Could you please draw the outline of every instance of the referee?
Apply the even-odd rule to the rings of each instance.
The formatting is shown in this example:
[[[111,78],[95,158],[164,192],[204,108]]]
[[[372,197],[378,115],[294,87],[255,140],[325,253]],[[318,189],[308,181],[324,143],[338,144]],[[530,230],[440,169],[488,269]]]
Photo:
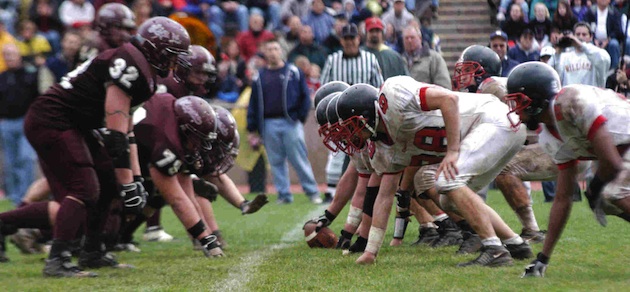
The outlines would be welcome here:
[[[381,69],[374,54],[364,50],[360,49],[360,38],[358,34],[358,27],[354,24],[348,24],[342,28],[340,42],[343,49],[329,55],[327,59],[321,74],[321,84],[325,84],[331,81],[342,81],[352,85],[360,83],[366,83],[379,88],[384,82]],[[345,154],[341,152],[335,153],[329,152],[328,161],[326,167],[326,174],[328,187],[325,196],[325,202],[331,202],[335,192],[336,186],[349,161]]]

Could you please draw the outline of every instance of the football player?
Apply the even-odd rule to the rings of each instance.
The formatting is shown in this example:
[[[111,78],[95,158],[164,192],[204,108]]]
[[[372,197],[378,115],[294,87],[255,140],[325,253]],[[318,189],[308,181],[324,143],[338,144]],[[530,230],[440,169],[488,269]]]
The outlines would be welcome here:
[[[594,177],[588,187],[586,196],[600,224],[606,225],[605,213],[627,218],[630,213],[630,195],[627,191],[630,181],[630,169],[628,168],[630,139],[630,124],[628,120],[630,113],[630,103],[613,91],[586,85],[569,85],[562,88],[558,74],[553,68],[543,62],[528,62],[515,67],[508,78],[507,84],[508,94],[506,99],[510,108],[510,114],[517,113],[519,118],[511,118],[512,127],[517,127],[524,122],[530,130],[540,129],[539,137],[544,149],[553,159],[559,168],[556,196],[550,211],[548,231],[542,250],[534,261],[526,267],[523,277],[533,276],[538,277],[544,276],[550,257],[568,219],[572,204],[572,194],[578,172],[577,161],[586,159],[597,160],[599,165]]]
[[[511,207],[515,212],[523,226],[521,237],[532,242],[542,242],[544,235],[539,228],[531,204],[531,199],[522,181],[541,180],[554,180],[557,173],[549,156],[545,155],[539,145],[535,144],[537,140],[535,133],[528,133],[527,146],[524,146],[508,164],[504,170],[495,178],[495,182]],[[500,77],[502,68],[500,59],[496,53],[486,46],[472,45],[465,49],[455,66],[453,78],[453,90],[481,93],[492,94],[503,101],[507,93],[505,88],[506,78]]]
[[[210,150],[217,136],[217,124],[216,111],[204,100],[195,96],[186,96],[178,99],[168,93],[156,95],[144,104],[134,115],[136,133],[143,176],[152,183],[146,184],[150,191],[155,186],[163,198],[171,207],[192,238],[199,240],[206,256],[224,256],[216,236],[211,234],[213,230],[208,230],[202,216],[203,212],[195,198],[192,180],[189,172],[203,168],[202,152]]]
[[[155,91],[157,75],[167,76],[180,55],[188,54],[190,39],[184,27],[165,17],[156,17],[148,20],[138,29],[138,33],[130,42],[116,49],[106,51],[87,61],[66,75],[62,80],[33,102],[26,116],[25,133],[38,154],[43,171],[50,185],[55,199],[60,205],[55,221],[53,240],[49,257],[45,264],[44,275],[56,277],[83,277],[97,275],[90,272],[85,272],[71,262],[69,245],[83,225],[87,227],[86,240],[78,263],[84,267],[119,266],[101,247],[100,235],[112,199],[120,194],[129,212],[139,212],[145,203],[146,192],[139,181],[134,180],[134,176],[140,173],[131,120],[131,109],[149,99]],[[6,224],[20,225],[18,218],[23,216],[37,228],[50,224],[47,203],[28,205],[1,219]]]
[[[380,189],[375,204],[374,216],[366,250],[357,260],[357,264],[373,264],[382,243],[394,195],[405,167],[426,164],[440,163],[436,173],[437,178],[436,187],[441,195],[442,208],[457,210],[474,228],[482,240],[482,253],[474,260],[459,265],[503,266],[512,264],[513,258],[522,259],[532,256],[531,248],[520,236],[512,231],[496,212],[486,205],[472,190],[481,188],[492,180],[518,150],[525,140],[525,130],[512,131],[506,118],[507,106],[491,95],[468,95],[464,93],[456,93],[424,83],[417,82],[410,77],[399,76],[388,79],[380,91],[366,84],[357,84],[345,90],[339,99],[337,111],[342,121],[341,126],[342,136],[348,146],[342,151],[352,154],[365,147],[369,148],[370,161],[376,172],[382,175]],[[366,143],[366,139],[372,139],[373,143]],[[402,181],[402,186],[412,183]],[[404,176],[409,180],[413,176]]]

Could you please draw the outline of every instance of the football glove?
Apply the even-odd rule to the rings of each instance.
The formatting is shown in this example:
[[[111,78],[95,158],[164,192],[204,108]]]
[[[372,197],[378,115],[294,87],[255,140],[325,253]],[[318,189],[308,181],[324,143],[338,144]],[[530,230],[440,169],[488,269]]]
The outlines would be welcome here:
[[[528,265],[525,268],[525,270],[521,277],[521,278],[532,277],[543,277],[548,265],[549,258],[541,253],[538,253],[537,258]]]
[[[326,209],[324,214],[314,219],[313,220],[317,222],[316,232],[319,232],[323,227],[327,227],[333,222],[336,217],[336,215],[334,215],[327,210]]]
[[[204,253],[206,257],[222,257],[226,255],[223,252],[217,236],[213,235],[209,235],[199,240],[201,244],[202,248],[202,250]]]
[[[124,202],[124,209],[125,213],[130,214],[142,214],[143,209],[146,204],[146,201],[148,194],[143,186],[141,181],[137,181],[134,178],[134,182],[129,184],[123,184],[122,187],[121,196]]]
[[[240,208],[242,212],[242,215],[251,214],[255,213],[256,212],[269,202],[268,199],[267,195],[263,193],[259,193],[252,201],[246,200],[240,205]]]
[[[210,202],[214,202],[216,200],[218,193],[218,188],[214,184],[207,181],[203,179],[199,178],[200,179],[195,179],[193,180],[193,184],[194,192],[198,195],[209,200]]]
[[[346,250],[350,248],[351,244],[351,241],[353,234],[344,230],[341,230],[341,235],[338,240],[338,242],[335,248],[338,249]]]

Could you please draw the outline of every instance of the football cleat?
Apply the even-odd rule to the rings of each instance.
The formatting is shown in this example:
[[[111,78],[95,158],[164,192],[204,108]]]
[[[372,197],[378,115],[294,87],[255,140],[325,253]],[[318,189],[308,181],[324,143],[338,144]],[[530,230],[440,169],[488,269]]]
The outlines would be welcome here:
[[[137,243],[132,241],[133,242],[125,243],[120,243],[115,245],[114,247],[114,251],[118,251],[137,252],[141,252],[141,250],[136,246],[138,245]]]
[[[419,230],[419,235],[416,241],[412,242],[411,244],[412,246],[421,245],[426,245],[430,246],[436,241],[440,238],[440,235],[437,228],[427,227],[420,227]]]
[[[43,253],[40,245],[37,241],[41,234],[38,229],[19,229],[17,232],[9,237],[10,242],[16,246],[23,254],[34,254]]]
[[[110,267],[120,269],[127,269],[136,268],[132,265],[128,264],[124,264],[118,263],[113,254],[102,251],[94,251],[90,252],[82,251],[79,257],[78,262],[79,267],[83,269],[89,268],[90,269],[96,269],[104,267]]]
[[[161,226],[152,226],[147,228],[143,235],[143,239],[146,241],[168,242],[172,241],[174,237],[164,231]]]
[[[519,260],[530,258],[534,256],[530,245],[525,241],[521,244],[507,244],[505,245],[507,249],[510,253],[513,258]]]
[[[530,243],[540,243],[544,242],[545,238],[545,235],[546,231],[540,231],[527,230],[523,229],[520,235],[522,239]]]
[[[469,254],[478,252],[482,247],[482,245],[480,237],[476,234],[467,231],[463,231],[462,233],[463,239],[463,241],[460,246],[457,252],[455,253],[460,254]]]
[[[476,259],[469,262],[463,263],[458,264],[458,267],[479,266],[493,267],[510,266],[513,264],[513,260],[509,252],[505,247],[501,246],[485,246],[481,248],[481,253]]]
[[[92,272],[84,271],[74,264],[71,261],[72,254],[68,251],[64,251],[66,252],[62,252],[60,256],[51,259],[47,259],[43,272],[44,277],[95,277],[98,275]]]

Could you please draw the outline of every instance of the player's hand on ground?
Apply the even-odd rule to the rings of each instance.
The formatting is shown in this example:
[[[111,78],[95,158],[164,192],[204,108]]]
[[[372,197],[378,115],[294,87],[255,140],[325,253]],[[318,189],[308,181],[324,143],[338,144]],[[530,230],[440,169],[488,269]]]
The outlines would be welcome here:
[[[458,173],[458,170],[456,165],[459,155],[459,151],[448,151],[446,155],[440,164],[437,170],[436,175],[436,180],[443,171],[446,180],[454,180]]]
[[[314,219],[311,219],[317,222],[316,232],[319,232],[323,227],[327,227],[332,223],[335,218],[336,217],[326,210],[325,213]]]
[[[251,214],[256,212],[269,202],[267,195],[263,193],[259,193],[252,201],[245,200],[241,205],[240,208],[242,212],[242,215]]]
[[[200,242],[203,248],[202,250],[206,256],[207,257],[224,257],[225,255],[221,247],[220,243],[218,239],[215,235],[209,235],[204,238],[201,239]]]
[[[547,268],[549,258],[545,256],[541,253],[539,253],[536,259],[529,264],[525,267],[525,270],[521,277],[521,278],[534,277],[544,277],[545,272]]]

